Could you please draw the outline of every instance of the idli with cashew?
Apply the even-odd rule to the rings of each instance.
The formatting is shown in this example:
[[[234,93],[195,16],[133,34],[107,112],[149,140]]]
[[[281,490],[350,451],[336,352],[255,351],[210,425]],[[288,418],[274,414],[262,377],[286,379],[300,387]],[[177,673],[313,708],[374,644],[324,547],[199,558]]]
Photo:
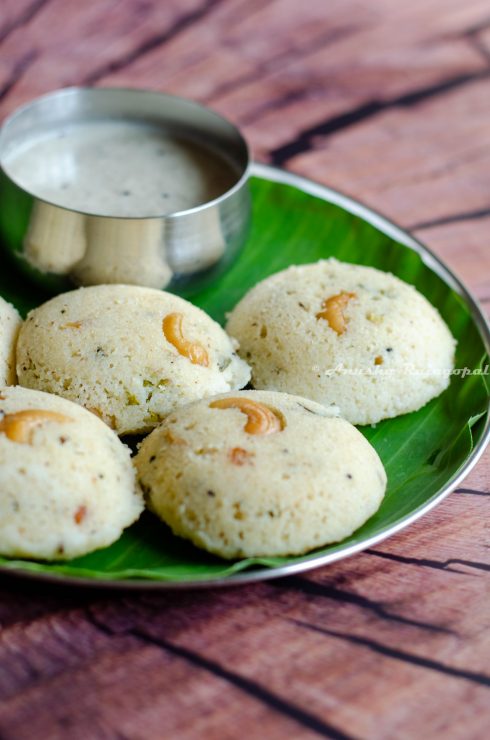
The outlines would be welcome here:
[[[328,259],[312,264],[291,267],[260,282],[247,293],[229,315],[227,329],[240,343],[240,354],[252,367],[253,388],[299,394],[325,405],[335,404],[344,418],[355,424],[369,424],[419,409],[447,388],[454,365],[455,341],[440,315],[427,299],[413,287],[391,274],[377,269]]]
[[[197,399],[240,388],[246,385],[250,377],[250,367],[236,355],[237,343],[213,320],[205,312],[178,296],[150,288],[125,285],[100,285],[79,289],[57,296],[29,313],[19,335],[17,351],[17,368],[19,383],[23,386],[56,394],[80,404],[98,416],[120,435],[149,432],[174,408]]]
[[[61,560],[70,559],[109,545],[118,539],[124,529],[137,520],[143,509],[143,498],[136,482],[129,449],[101,420],[78,405],[60,397],[16,386],[0,389],[0,554],[15,558],[34,558],[44,560]]]
[[[227,559],[247,557],[299,555],[349,536],[378,510],[386,489],[386,474],[376,451],[356,428],[321,405],[301,397],[276,392],[242,391],[201,400],[175,410],[142,443],[135,460],[138,478],[148,507],[179,536],[212,553]]]

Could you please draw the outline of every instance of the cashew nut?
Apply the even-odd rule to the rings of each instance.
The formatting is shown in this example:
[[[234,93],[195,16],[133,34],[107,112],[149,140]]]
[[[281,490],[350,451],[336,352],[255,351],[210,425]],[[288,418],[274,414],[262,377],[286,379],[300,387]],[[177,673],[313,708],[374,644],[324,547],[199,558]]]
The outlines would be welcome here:
[[[248,398],[243,397],[241,398],[223,398],[212,402],[209,407],[222,409],[233,408],[237,408],[248,417],[246,425],[244,427],[244,431],[250,434],[257,435],[265,435],[283,431],[285,424],[283,417],[277,411],[272,409],[261,403],[256,402]]]
[[[209,360],[207,352],[201,344],[186,339],[183,334],[182,327],[184,315],[180,313],[170,313],[163,320],[162,327],[164,335],[168,342],[172,344],[182,356],[187,357],[192,363],[207,367],[209,364]]]
[[[323,301],[322,306],[323,310],[315,315],[317,319],[321,318],[326,320],[331,328],[339,335],[345,333],[347,321],[343,312],[347,305],[350,299],[355,298],[356,294],[351,292],[341,291],[339,294],[331,296]]]
[[[50,421],[60,423],[72,422],[72,419],[58,413],[44,410],[26,410],[6,415],[0,420],[0,432],[4,433],[11,441],[23,444],[31,444],[33,433],[36,427],[40,426],[44,423]]]

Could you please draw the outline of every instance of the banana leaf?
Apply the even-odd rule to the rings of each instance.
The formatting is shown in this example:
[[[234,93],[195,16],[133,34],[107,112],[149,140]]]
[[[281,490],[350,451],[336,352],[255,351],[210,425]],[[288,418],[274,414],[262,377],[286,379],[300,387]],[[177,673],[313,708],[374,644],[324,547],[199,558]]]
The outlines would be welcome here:
[[[0,558],[0,568],[21,570],[36,574],[104,581],[144,580],[166,584],[215,579],[219,581],[246,569],[276,568],[291,563],[305,563],[328,553],[340,553],[352,545],[362,545],[375,537],[387,534],[407,517],[427,508],[468,459],[484,430],[484,417],[489,404],[484,374],[472,374],[465,377],[454,375],[447,391],[418,411],[360,429],[380,455],[388,475],[387,493],[378,512],[357,531],[343,542],[320,549],[300,558],[255,558],[230,562],[211,556],[176,537],[148,512],[110,547],[71,561],[57,564]],[[292,264],[306,263],[332,256],[344,261],[373,266],[391,272],[417,287],[438,309],[458,341],[456,367],[482,371],[487,361],[484,344],[466,302],[426,265],[417,252],[399,243],[361,218],[335,205],[292,186],[255,176],[251,181],[253,201],[253,224],[247,244],[232,267],[208,287],[193,296],[192,300],[223,324],[226,312],[259,280]],[[11,268],[3,267],[0,279],[0,293],[23,313],[46,299],[46,295],[28,283]]]

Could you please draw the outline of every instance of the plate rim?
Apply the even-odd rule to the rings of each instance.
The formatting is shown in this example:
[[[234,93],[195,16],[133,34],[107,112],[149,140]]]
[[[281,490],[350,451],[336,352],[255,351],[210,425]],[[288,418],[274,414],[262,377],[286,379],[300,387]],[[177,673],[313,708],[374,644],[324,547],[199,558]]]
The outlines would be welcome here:
[[[366,540],[331,553],[313,556],[301,562],[275,567],[262,566],[226,576],[183,579],[176,581],[137,578],[121,580],[70,576],[60,573],[46,573],[0,564],[0,575],[36,581],[63,586],[81,586],[96,589],[127,590],[183,590],[227,587],[254,583],[307,572],[352,556],[386,539],[408,527],[437,506],[463,480],[479,461],[490,440],[490,399],[485,424],[481,437],[462,466],[433,497],[395,524],[391,525]],[[254,162],[250,169],[250,176],[291,186],[320,199],[340,206],[345,210],[360,217],[400,243],[418,253],[425,265],[437,275],[464,300],[476,325],[486,350],[490,355],[490,324],[479,302],[445,262],[420,240],[374,209],[347,194],[295,173],[270,165]]]

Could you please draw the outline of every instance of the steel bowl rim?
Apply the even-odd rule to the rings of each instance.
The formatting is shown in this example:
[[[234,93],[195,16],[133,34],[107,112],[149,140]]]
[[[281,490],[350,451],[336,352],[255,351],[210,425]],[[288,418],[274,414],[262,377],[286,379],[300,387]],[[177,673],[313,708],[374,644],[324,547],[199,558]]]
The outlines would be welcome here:
[[[244,149],[246,161],[239,178],[233,186],[217,197],[191,208],[166,214],[160,214],[148,216],[114,216],[89,212],[67,207],[41,197],[19,185],[9,174],[4,166],[2,154],[0,150],[0,169],[3,174],[13,185],[33,199],[62,210],[94,218],[122,220],[154,220],[173,221],[195,215],[220,205],[231,198],[247,184],[253,165],[250,145],[238,127],[229,119],[211,108],[191,99],[156,90],[134,87],[113,87],[70,86],[51,91],[30,100],[18,107],[7,116],[2,123],[0,133],[8,126],[15,122],[15,119],[34,105],[50,98],[70,96],[81,92],[98,94],[102,92],[125,92],[131,95],[148,94],[161,99],[169,98],[202,111],[213,116],[228,125],[234,132],[238,140]]]

